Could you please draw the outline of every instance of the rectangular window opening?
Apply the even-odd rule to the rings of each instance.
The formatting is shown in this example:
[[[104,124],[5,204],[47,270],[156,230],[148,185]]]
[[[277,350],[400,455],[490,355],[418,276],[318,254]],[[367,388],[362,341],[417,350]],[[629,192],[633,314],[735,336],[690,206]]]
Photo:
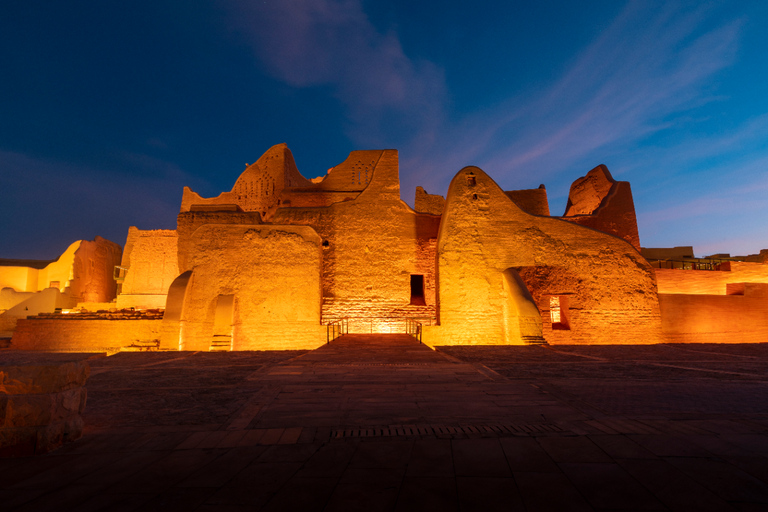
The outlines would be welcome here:
[[[410,302],[411,305],[426,305],[424,291],[424,275],[410,275],[410,287],[411,291]]]
[[[570,330],[570,325],[568,301],[568,296],[550,296],[549,301],[549,306],[552,329],[555,330]]]

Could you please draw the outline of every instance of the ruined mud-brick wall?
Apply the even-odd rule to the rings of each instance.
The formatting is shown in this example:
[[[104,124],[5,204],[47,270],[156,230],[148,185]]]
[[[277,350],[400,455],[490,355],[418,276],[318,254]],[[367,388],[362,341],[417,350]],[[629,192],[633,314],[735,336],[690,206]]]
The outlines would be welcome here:
[[[732,261],[723,263],[720,270],[711,271],[699,270],[669,269],[654,269],[658,285],[659,293],[670,294],[696,294],[725,295],[728,283],[768,283],[768,265],[757,263]]]
[[[284,188],[311,186],[311,182],[302,176],[297,170],[292,154],[285,144],[280,144],[272,147],[256,162],[248,167],[240,176],[230,192],[225,192],[214,198],[203,198],[187,187],[184,188],[181,208],[181,212],[188,212],[192,205],[237,205],[245,212],[258,212],[265,217],[270,215],[278,205],[278,200]]]
[[[11,341],[12,349],[60,352],[115,352],[139,342],[146,343],[159,339],[162,320],[88,320],[66,319],[39,319],[33,318],[19,320]]]
[[[39,291],[51,287],[57,288],[63,292],[66,287],[70,286],[70,282],[74,277],[73,271],[75,263],[76,255],[82,245],[83,241],[78,240],[70,245],[57,259],[37,272],[37,282],[34,288],[31,288],[27,291]]]
[[[78,302],[95,302],[102,303],[112,301],[116,296],[116,283],[113,277],[114,267],[120,264],[122,252],[121,247],[117,244],[98,236],[92,241],[82,241],[75,254],[72,272],[73,276],[70,286],[69,295]]]
[[[426,213],[436,215],[441,215],[445,205],[445,200],[443,196],[428,193],[421,186],[417,186],[415,194],[414,211],[421,213]]]
[[[617,236],[632,244],[635,249],[640,250],[640,244],[634,203],[629,182],[618,182],[613,179],[606,166],[601,165],[589,171],[587,175],[576,180],[571,186],[567,207],[562,219],[584,226]]]
[[[558,219],[530,215],[524,212],[479,168],[465,168],[457,174],[450,186],[438,240],[439,308],[440,326],[428,330],[435,343],[458,344],[483,344],[514,343],[505,333],[503,273],[507,268],[516,270],[530,291],[544,317],[548,316],[550,296],[563,297],[568,304],[569,330],[544,329],[544,338],[551,343],[652,343],[660,340],[660,316],[654,276],[649,265],[630,244],[620,239]]]
[[[3,264],[0,268],[0,288],[9,287],[19,292],[37,292],[53,286],[61,291],[68,287],[73,276],[73,269],[75,255],[83,242],[79,240],[69,245],[67,249],[55,260],[47,261],[2,260]]]
[[[168,287],[179,274],[178,263],[178,236],[175,230],[142,230],[130,226],[122,259],[121,266],[127,269],[120,294],[117,298],[117,308],[124,308],[134,307],[139,308],[153,308],[164,307]]]
[[[376,166],[368,176],[369,184],[355,200],[336,203],[324,208],[280,208],[271,220],[276,224],[310,225],[322,237],[322,263],[323,321],[349,317],[352,330],[365,330],[367,325],[378,321],[378,329],[398,330],[404,327],[406,317],[433,317],[435,313],[435,289],[434,256],[439,217],[426,214],[418,214],[400,200],[397,152],[393,150],[353,152],[347,161],[374,159],[367,154],[378,154]],[[411,275],[424,275],[425,305],[411,305]],[[366,176],[357,172],[348,172],[345,178],[356,186],[358,178],[362,179]]]
[[[671,248],[649,248],[641,247],[641,255],[648,260],[673,260],[682,261],[688,258],[694,258],[694,251],[692,246],[679,246]]]
[[[232,348],[236,350],[249,350],[315,348],[325,341],[325,331],[320,324],[321,297],[320,292],[321,259],[320,238],[311,228],[302,226],[247,225],[230,224],[204,224],[195,229],[191,235],[186,236],[180,260],[184,261],[183,270],[191,270],[192,274],[183,297],[183,306],[180,321],[180,347],[163,347],[187,350],[208,350],[213,339],[219,297],[234,296],[234,310],[227,322],[231,324]]]
[[[542,183],[538,189],[530,189],[505,191],[506,195],[515,202],[516,205],[526,212],[535,215],[550,216],[550,211],[546,189]]]
[[[768,284],[760,283],[747,283],[739,287],[740,295],[659,294],[664,341],[671,343],[748,343],[752,342],[761,343],[768,341]]]
[[[374,171],[383,153],[379,150],[368,150],[366,151],[355,151],[342,163],[328,170],[325,176],[312,180],[311,186],[306,186],[287,188],[283,191],[278,200],[278,206],[285,207],[321,207],[344,201],[348,201],[356,199],[372,180]],[[266,218],[271,220],[271,215]]]
[[[0,291],[0,332],[9,332],[14,330],[19,319],[42,312],[52,312],[57,308],[73,308],[77,303],[88,302],[109,302],[115,298],[116,284],[113,278],[113,267],[118,264],[122,252],[120,246],[97,236],[94,241],[76,241],[59,258],[40,269],[31,269],[35,273],[28,286],[30,293],[17,293],[7,290]]]
[[[192,211],[180,213],[177,218],[178,270],[179,274],[192,269],[191,259],[194,254],[196,241],[192,238],[194,233],[199,227],[207,224],[218,225],[262,225],[261,215],[257,212],[227,211],[210,211],[206,210],[198,211],[194,209]]]
[[[53,286],[68,295],[76,302],[107,302],[113,300],[116,294],[116,283],[112,277],[114,266],[119,264],[122,250],[117,244],[98,236],[92,241],[77,241],[71,244],[57,260],[50,262],[40,268],[11,266],[0,267],[0,288],[7,286],[19,292],[37,292]]]
[[[14,352],[5,354],[0,363],[0,458],[11,456],[26,456],[46,453],[67,442],[78,439],[82,434],[84,424],[81,415],[85,407],[87,395],[85,385],[90,369],[83,355],[37,354]]]
[[[761,249],[759,253],[747,256],[744,261],[757,263],[768,264],[768,249]]]

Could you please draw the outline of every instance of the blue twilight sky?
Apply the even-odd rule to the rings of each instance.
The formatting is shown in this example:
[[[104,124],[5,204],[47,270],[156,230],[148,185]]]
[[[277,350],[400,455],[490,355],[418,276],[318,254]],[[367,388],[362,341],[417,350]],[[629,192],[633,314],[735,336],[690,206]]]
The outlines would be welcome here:
[[[571,181],[604,162],[617,179],[631,181],[643,246],[693,245],[698,256],[719,252],[747,255],[768,247],[768,1],[497,1],[481,2],[392,0],[142,0],[26,1],[0,5],[0,258],[56,258],[72,241],[100,235],[123,245],[130,224],[145,229],[174,228],[184,184],[206,197],[230,189],[243,169],[274,144],[287,142],[303,175],[317,177],[356,149],[397,148],[400,152],[402,198],[412,205],[415,186],[443,195],[452,177],[465,165],[479,165],[506,190],[547,186],[552,214],[562,215]]]

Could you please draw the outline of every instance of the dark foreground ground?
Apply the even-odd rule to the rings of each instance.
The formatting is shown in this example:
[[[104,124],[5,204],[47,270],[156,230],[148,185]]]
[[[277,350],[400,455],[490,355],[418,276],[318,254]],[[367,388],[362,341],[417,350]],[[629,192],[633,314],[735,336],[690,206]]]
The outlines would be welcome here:
[[[92,361],[83,438],[45,456],[0,460],[0,510],[158,510],[169,511],[324,510],[462,510],[593,510],[768,511],[768,345],[677,345],[589,347],[446,347],[434,352],[405,336],[349,335],[312,352],[200,353],[125,353]]]

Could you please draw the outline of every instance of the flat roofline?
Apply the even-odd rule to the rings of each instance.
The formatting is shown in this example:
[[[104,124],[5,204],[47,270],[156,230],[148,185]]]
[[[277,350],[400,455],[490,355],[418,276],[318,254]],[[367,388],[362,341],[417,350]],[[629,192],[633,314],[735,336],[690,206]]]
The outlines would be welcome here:
[[[58,260],[42,260],[20,259],[6,259],[0,258],[0,267],[8,267],[12,266],[17,267],[25,267],[39,269],[43,269],[51,263],[52,263]]]

